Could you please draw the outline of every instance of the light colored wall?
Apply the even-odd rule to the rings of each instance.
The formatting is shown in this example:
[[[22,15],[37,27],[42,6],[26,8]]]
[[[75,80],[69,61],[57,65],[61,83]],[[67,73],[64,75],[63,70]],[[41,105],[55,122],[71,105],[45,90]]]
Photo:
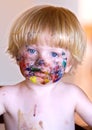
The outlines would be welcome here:
[[[13,22],[19,14],[25,10],[35,5],[42,4],[52,4],[60,6],[62,6],[66,7],[70,9],[77,15],[77,13],[78,1],[70,0],[41,0],[43,1],[39,0],[0,0],[0,85],[13,84],[22,80],[23,78],[20,72],[18,67],[15,63],[6,52],[6,51],[8,44],[8,38],[10,29]]]

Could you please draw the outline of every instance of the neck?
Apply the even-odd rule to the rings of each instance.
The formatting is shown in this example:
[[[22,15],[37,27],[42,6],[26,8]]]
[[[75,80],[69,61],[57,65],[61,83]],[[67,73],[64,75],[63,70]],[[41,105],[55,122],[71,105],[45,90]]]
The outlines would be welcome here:
[[[32,83],[28,80],[27,79],[24,81],[26,85],[29,89],[31,89],[38,94],[41,94],[39,95],[44,94],[49,94],[52,90],[56,88],[59,82],[60,81],[53,83],[48,83],[44,85],[42,84],[36,84]]]

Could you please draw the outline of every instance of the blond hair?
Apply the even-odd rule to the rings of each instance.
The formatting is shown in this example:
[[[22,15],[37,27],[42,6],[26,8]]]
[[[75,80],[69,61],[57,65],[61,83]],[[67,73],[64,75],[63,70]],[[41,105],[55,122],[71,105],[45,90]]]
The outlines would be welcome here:
[[[15,60],[21,47],[25,45],[26,44],[36,44],[39,37],[41,37],[41,34],[47,31],[45,30],[49,30],[48,31],[51,36],[51,41],[49,44],[49,46],[60,47],[60,48],[64,48],[69,50],[71,54],[73,59],[74,59],[79,63],[82,61],[86,45],[85,34],[78,20],[74,14],[69,10],[62,7],[58,7],[47,5],[41,5],[32,8],[24,12],[15,22],[11,30],[10,34],[8,51],[12,56]]]

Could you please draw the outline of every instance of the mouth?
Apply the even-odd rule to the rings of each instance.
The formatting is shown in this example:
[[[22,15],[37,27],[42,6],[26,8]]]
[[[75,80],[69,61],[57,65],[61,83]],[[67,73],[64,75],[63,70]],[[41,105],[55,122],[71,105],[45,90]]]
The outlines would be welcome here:
[[[50,75],[47,71],[43,71],[39,68],[37,68],[33,67],[32,69],[31,67],[31,71],[34,73],[33,76],[32,75],[29,79],[34,83],[35,83],[39,81],[41,82],[39,83],[45,84],[49,82],[50,80]]]
[[[45,84],[51,81],[52,80],[54,82],[58,81],[61,77],[62,77],[63,73],[61,69],[57,67],[58,68],[54,68],[50,70],[49,70],[45,68],[41,69],[42,68],[32,67],[31,68],[30,70],[31,72],[28,77],[29,77],[30,80],[34,83],[41,82],[39,83]]]
[[[29,70],[35,74],[35,76],[38,76],[43,75],[41,76],[49,75],[49,73],[46,69],[45,67],[44,69],[42,68],[33,67]]]
[[[49,82],[50,80],[50,76],[47,72],[37,71],[39,72],[36,71],[32,77],[31,75],[29,79],[34,83],[36,83],[40,82],[41,84],[45,84]]]
[[[47,72],[35,72],[35,76],[45,79],[45,78],[49,78],[50,74]]]

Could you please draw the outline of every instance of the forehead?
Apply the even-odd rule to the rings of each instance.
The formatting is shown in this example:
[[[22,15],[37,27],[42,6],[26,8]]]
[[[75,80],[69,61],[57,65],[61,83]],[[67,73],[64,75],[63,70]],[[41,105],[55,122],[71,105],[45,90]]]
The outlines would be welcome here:
[[[48,31],[44,31],[41,35],[40,33],[39,36],[37,40],[37,44],[39,45],[43,45],[41,44],[45,45],[49,45],[49,47],[52,43],[54,46],[53,41],[54,35],[52,34]]]
[[[53,47],[61,47],[61,44],[59,44],[60,42],[61,37],[59,37],[59,35],[50,31],[49,29],[46,29],[41,32],[39,31],[36,35],[36,32],[33,33],[34,35],[31,41],[29,36],[28,38],[29,40],[28,39],[28,44],[30,45],[34,45],[32,44],[37,45],[43,45],[41,46],[46,45]]]

